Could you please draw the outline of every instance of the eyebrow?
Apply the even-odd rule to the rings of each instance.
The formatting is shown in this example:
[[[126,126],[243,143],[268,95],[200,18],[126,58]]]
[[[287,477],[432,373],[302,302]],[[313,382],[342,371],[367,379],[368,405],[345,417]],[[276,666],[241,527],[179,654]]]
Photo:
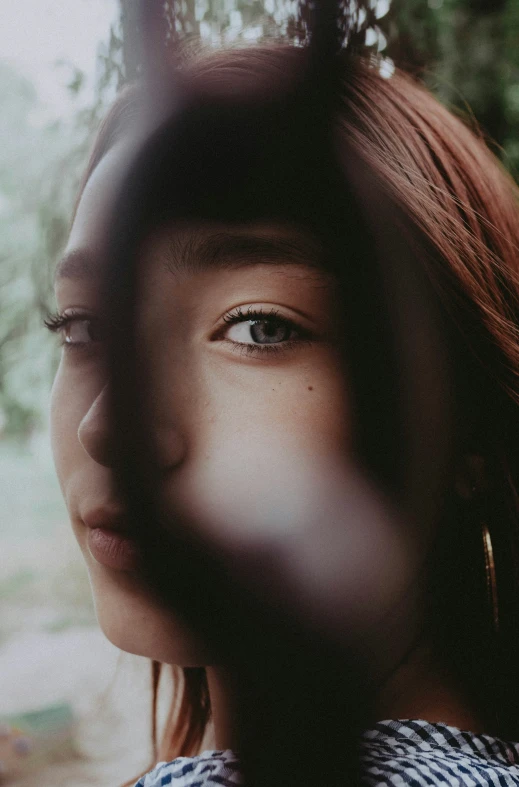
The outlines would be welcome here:
[[[54,281],[65,278],[78,280],[85,279],[92,279],[99,275],[101,271],[101,265],[97,256],[86,250],[74,250],[65,254],[58,262],[55,270]]]
[[[192,233],[182,233],[173,238],[166,255],[165,263],[168,270],[173,273],[191,271],[195,272],[213,268],[227,269],[256,264],[295,264],[318,267],[321,255],[316,242],[289,235],[285,237],[275,234],[260,234],[223,231],[200,237]]]
[[[226,269],[257,264],[298,264],[318,268],[321,255],[317,242],[306,238],[302,239],[295,236],[286,236],[249,233],[245,234],[229,231],[216,232],[200,237],[194,232],[184,231],[173,237],[164,253],[164,266],[171,273],[197,272],[213,268]],[[102,272],[101,256],[87,249],[77,249],[66,253],[57,264],[55,272],[55,280],[61,279],[86,280],[98,277]]]

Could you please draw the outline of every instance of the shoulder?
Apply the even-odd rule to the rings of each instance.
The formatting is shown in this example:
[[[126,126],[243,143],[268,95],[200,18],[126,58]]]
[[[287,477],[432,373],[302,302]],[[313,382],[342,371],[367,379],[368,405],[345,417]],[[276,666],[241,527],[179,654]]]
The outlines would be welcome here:
[[[519,744],[506,742],[489,736],[467,732],[442,724],[432,724],[419,720],[382,721],[364,733],[361,745],[361,761],[362,783],[366,787],[446,787],[519,787]],[[239,763],[235,754],[230,751],[207,751],[197,757],[177,759],[168,763],[160,763],[155,769],[139,780],[135,787],[229,787],[243,784]]]
[[[174,787],[229,787],[242,784],[238,760],[232,751],[207,751],[196,757],[180,757],[168,763],[160,763],[150,772],[144,776],[136,783],[135,787],[163,787],[167,785]]]
[[[419,721],[382,722],[363,735],[361,754],[362,783],[368,787],[387,785],[397,787],[434,787],[441,785],[452,787],[496,787],[519,787],[519,747],[485,735],[477,735],[439,724],[434,725]]]

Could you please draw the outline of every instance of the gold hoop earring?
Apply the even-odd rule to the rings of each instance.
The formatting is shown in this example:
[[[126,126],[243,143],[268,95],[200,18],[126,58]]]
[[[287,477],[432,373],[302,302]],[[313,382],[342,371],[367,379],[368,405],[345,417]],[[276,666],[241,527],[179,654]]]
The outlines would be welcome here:
[[[487,525],[484,523],[482,526],[483,544],[485,561],[485,567],[487,590],[487,595],[489,600],[489,604],[492,611],[492,615],[494,632],[498,634],[499,628],[499,613],[497,587],[494,554],[490,533]]]

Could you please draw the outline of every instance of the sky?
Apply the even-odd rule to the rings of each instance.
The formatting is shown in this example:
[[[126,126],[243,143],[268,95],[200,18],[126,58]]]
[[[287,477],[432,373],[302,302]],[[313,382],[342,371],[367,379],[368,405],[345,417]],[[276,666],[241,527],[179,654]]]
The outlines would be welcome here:
[[[92,95],[96,71],[96,54],[99,43],[107,40],[111,23],[118,18],[118,0],[14,0],[0,0],[0,59],[13,65],[34,83],[41,102],[41,114],[48,119],[68,116],[73,111],[74,103],[66,87],[72,73],[70,68],[56,66],[57,61],[64,60],[85,72],[87,79],[84,93],[81,100],[87,102]]]

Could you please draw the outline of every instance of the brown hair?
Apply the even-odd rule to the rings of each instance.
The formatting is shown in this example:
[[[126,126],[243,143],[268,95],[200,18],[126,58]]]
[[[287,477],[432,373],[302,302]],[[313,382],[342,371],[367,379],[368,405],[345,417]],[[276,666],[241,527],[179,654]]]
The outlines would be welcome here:
[[[456,383],[460,390],[460,453],[481,455],[485,461],[485,491],[468,504],[451,496],[432,562],[431,624],[442,644],[440,649],[484,714],[489,732],[519,737],[519,718],[513,701],[519,694],[519,559],[519,455],[519,327],[519,216],[517,187],[477,133],[439,103],[425,88],[398,70],[387,79],[374,64],[345,53],[343,111],[337,119],[338,130],[405,212],[423,249],[422,260],[448,326],[457,363]],[[209,91],[222,91],[251,80],[258,86],[283,83],[306,54],[293,46],[269,45],[204,54],[193,58],[183,66],[190,77]],[[201,742],[211,712],[204,670],[184,671],[183,695],[174,718],[170,715],[158,754],[162,758],[194,753]],[[101,127],[85,177],[84,184],[106,151],[122,136],[137,110],[140,88],[132,86],[123,91]],[[486,580],[481,532],[483,522],[491,535],[498,583],[499,629],[497,633],[486,599]],[[158,683],[158,667],[154,667],[154,708]]]

